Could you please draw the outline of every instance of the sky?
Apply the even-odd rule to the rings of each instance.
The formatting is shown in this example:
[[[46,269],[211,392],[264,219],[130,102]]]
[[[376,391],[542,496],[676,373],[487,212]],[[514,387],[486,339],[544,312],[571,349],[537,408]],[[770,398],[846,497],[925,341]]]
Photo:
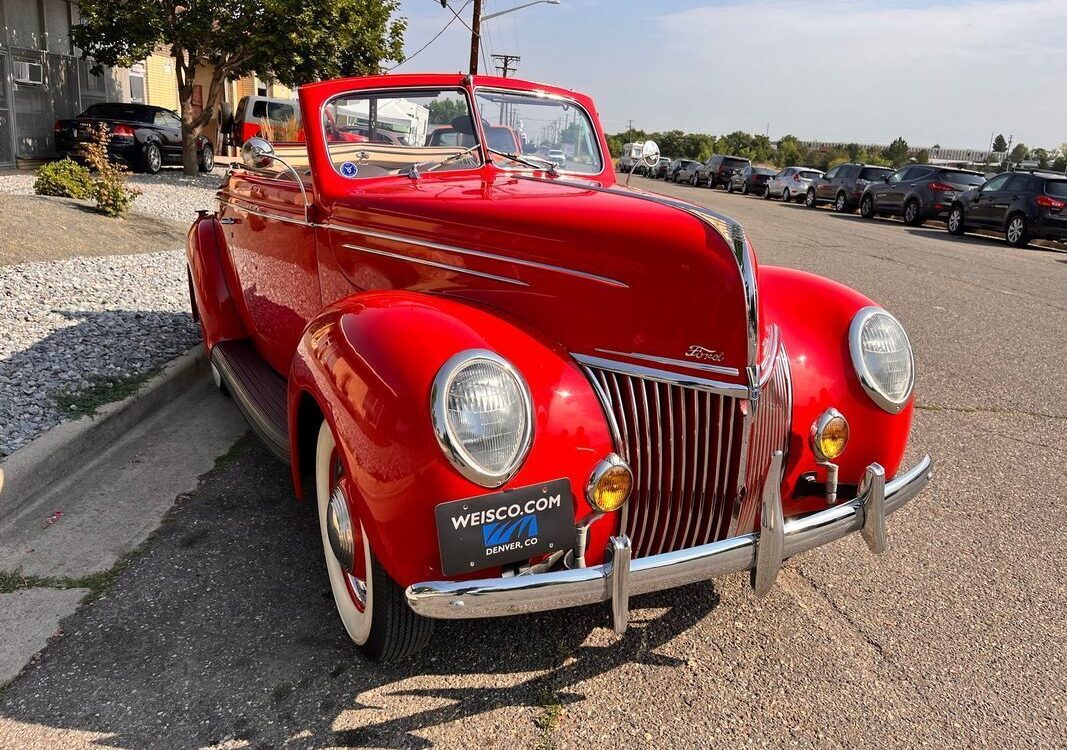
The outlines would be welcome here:
[[[724,0],[713,2],[686,0],[561,0],[559,5],[538,4],[485,22],[482,33],[485,54],[519,54],[518,77],[582,91],[596,100],[603,127],[611,134],[633,126],[649,131],[673,129],[721,134],[736,130],[813,140],[887,144],[901,135],[913,146],[988,148],[991,133],[1001,133],[1031,147],[1054,148],[1067,141],[1067,0],[809,0]],[[401,0],[400,14],[409,20],[404,46],[410,59],[396,68],[396,72],[467,71],[471,32],[436,0]],[[519,5],[529,0],[484,0],[482,16]],[[453,24],[424,50],[414,54],[451,20]],[[473,5],[468,3],[459,17],[469,23]],[[449,0],[457,11],[468,0]]]

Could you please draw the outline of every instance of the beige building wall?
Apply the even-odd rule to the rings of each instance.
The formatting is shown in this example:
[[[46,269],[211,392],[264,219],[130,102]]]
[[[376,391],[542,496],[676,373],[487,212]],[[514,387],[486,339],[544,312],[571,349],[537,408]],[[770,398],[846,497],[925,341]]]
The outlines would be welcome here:
[[[146,103],[178,111],[179,103],[174,59],[168,55],[157,50],[145,62],[145,73]]]

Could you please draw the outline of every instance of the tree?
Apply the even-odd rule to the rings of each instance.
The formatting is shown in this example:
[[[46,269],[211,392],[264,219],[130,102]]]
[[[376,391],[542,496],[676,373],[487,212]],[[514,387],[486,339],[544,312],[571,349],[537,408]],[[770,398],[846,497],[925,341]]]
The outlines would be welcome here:
[[[804,149],[800,145],[798,139],[792,135],[785,135],[779,139],[775,156],[775,164],[781,168],[789,166],[801,166],[807,164],[807,155]]]
[[[1006,140],[1002,134],[998,134],[995,138],[993,144],[993,151],[996,153],[1004,153],[1008,150],[1008,145]]]
[[[1016,163],[1020,162],[1028,158],[1029,154],[1028,148],[1025,144],[1020,142],[1013,148],[1009,157],[1009,160]]]
[[[462,116],[467,114],[467,106],[465,102],[459,99],[436,99],[429,102],[427,106],[428,112],[428,122],[436,124],[447,123],[451,123],[455,117]]]
[[[900,167],[908,161],[909,149],[907,142],[901,137],[897,137],[885,150],[884,155],[894,167]]]
[[[916,158],[917,163],[924,164],[928,164],[930,159],[930,152],[926,149],[921,149],[918,153]]]
[[[197,173],[196,139],[219,105],[224,82],[255,73],[264,80],[278,80],[291,87],[314,80],[345,75],[377,73],[383,60],[402,60],[405,19],[392,17],[399,7],[398,0],[235,0],[224,2],[159,2],[155,0],[78,0],[80,22],[72,28],[73,43],[99,66],[128,66],[149,56],[158,45],[167,48],[174,59],[181,114],[185,174]],[[211,69],[211,77],[199,111],[194,110],[195,74],[199,68]]]
[[[1038,169],[1047,169],[1050,161],[1050,154],[1045,148],[1035,148],[1030,154],[1030,158],[1038,161]]]

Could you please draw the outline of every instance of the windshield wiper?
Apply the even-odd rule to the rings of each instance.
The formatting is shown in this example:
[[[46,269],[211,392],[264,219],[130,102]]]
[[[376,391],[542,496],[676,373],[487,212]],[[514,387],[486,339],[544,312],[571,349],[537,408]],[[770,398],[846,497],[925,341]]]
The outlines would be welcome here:
[[[559,167],[555,162],[535,156],[520,155],[515,153],[510,153],[488,148],[489,153],[503,157],[535,169],[546,169],[554,177],[559,176]]]
[[[472,153],[481,146],[477,144],[468,148],[451,155],[442,160],[436,161],[419,162],[411,165],[405,174],[415,180],[419,179],[423,171],[428,172],[450,163]]]

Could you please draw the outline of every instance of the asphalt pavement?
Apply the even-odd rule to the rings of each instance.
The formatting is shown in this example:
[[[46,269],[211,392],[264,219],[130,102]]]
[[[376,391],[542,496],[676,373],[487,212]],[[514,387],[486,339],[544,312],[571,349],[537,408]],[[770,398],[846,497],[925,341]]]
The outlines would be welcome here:
[[[1067,366],[1067,252],[1010,248],[1000,240],[950,237],[939,224],[921,228],[635,178],[632,184],[701,202],[743,221],[763,264],[787,265],[823,274],[860,289],[899,316],[912,337],[918,365],[917,405],[909,458],[929,452],[937,459],[932,487],[889,520],[890,551],[876,558],[854,537],[788,562],[773,593],[763,600],[752,598],[743,575],[637,598],[631,628],[621,639],[612,634],[607,606],[499,620],[440,623],[430,647],[409,661],[385,666],[366,663],[349,644],[332,609],[312,509],[292,500],[287,471],[251,439],[170,512],[159,530],[106,594],[64,622],[62,632],[0,698],[0,747],[318,748],[325,747],[443,748],[786,747],[1062,747],[1067,744],[1067,596],[1062,531],[1067,525]]]

